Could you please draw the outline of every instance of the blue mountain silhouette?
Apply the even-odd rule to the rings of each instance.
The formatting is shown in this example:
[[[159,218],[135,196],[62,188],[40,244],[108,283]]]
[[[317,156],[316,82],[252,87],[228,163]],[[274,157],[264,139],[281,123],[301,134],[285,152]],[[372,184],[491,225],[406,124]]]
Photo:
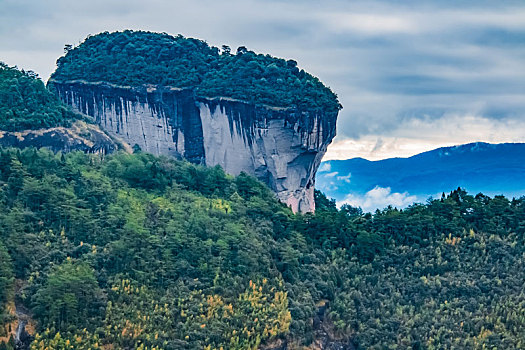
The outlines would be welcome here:
[[[361,158],[356,158],[345,160],[335,160],[323,162],[317,176],[316,187],[329,197],[341,201],[349,194],[356,195],[363,195],[378,186],[385,188],[389,187],[393,193],[398,192],[417,196],[419,200],[438,195],[443,192],[447,193],[459,187],[466,189],[471,194],[483,193],[491,196],[502,194],[510,198],[525,195],[525,143],[506,143],[502,144],[473,143],[458,146],[441,148],[426,152],[407,158],[394,158],[377,161],[371,161]]]

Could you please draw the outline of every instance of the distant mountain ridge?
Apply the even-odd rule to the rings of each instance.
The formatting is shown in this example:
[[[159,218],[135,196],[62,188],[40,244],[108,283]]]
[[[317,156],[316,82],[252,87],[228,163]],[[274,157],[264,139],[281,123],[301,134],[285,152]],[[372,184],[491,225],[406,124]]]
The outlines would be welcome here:
[[[362,196],[377,187],[382,188],[390,188],[390,193],[401,193],[412,196],[417,196],[418,200],[437,195],[442,192],[448,192],[459,187],[465,188],[469,193],[475,194],[481,192],[487,195],[494,195],[503,194],[511,198],[525,195],[525,143],[513,143],[493,144],[479,142],[456,146],[440,148],[407,158],[393,158],[377,161],[371,161],[361,158],[356,158],[345,160],[335,160],[323,162],[317,176],[317,188],[341,203],[349,196]]]

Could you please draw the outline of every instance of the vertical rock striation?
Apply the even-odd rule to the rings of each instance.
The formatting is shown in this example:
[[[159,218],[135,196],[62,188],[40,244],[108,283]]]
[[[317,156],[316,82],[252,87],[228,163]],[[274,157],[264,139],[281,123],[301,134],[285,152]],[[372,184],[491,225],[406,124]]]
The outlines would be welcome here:
[[[319,113],[255,105],[227,98],[197,98],[191,90],[152,86],[134,87],[117,86],[105,83],[90,83],[79,81],[60,82],[51,80],[52,86],[63,101],[79,111],[94,117],[96,121],[106,132],[132,146],[137,145],[144,151],[159,155],[167,155],[210,166],[221,165],[226,172],[236,175],[243,171],[260,179],[275,191],[280,200],[290,206],[294,211],[309,212],[314,210],[314,184],[316,171],[329,144],[335,135],[337,113]]]

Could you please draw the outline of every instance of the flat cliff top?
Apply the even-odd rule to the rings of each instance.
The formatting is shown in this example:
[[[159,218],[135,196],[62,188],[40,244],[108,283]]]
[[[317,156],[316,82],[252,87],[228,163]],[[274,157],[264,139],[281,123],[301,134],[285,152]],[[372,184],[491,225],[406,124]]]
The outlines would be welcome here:
[[[15,131],[30,129],[37,129],[54,127],[59,126],[68,126],[72,120],[80,118],[80,116],[73,112],[70,108],[65,105],[53,94],[47,90],[44,84],[35,73],[22,71],[0,62],[0,130]]]
[[[66,47],[66,54],[57,60],[57,69],[50,78],[55,81],[83,80],[90,82],[105,82],[122,86],[133,86],[150,84],[194,89],[199,97],[228,97],[260,105],[267,105],[277,107],[294,107],[299,109],[329,113],[336,113],[341,107],[336,95],[317,78],[297,67],[297,62],[256,53],[240,46],[234,54],[226,45],[221,49],[211,46],[201,40],[166,34],[128,30],[121,32],[106,32],[87,37],[84,42],[76,47]]]

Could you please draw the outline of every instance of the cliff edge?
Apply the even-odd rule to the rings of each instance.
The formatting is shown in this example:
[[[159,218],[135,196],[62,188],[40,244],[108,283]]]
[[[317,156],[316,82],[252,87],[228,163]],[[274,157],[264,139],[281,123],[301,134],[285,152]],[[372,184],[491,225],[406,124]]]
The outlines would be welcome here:
[[[109,134],[133,146],[137,145],[143,151],[158,155],[165,155],[184,159],[209,166],[221,165],[227,173],[236,175],[243,171],[256,177],[268,184],[282,202],[290,206],[294,211],[309,212],[314,210],[314,190],[315,174],[327,147],[335,135],[337,113],[326,114],[302,112],[292,109],[258,106],[229,98],[208,98],[196,97],[192,90],[152,86],[124,87],[106,83],[93,83],[77,81],[64,82],[50,81],[61,100],[79,112],[92,116],[98,125]]]
[[[192,162],[210,166],[221,165],[227,173],[236,175],[243,171],[260,179],[276,192],[279,199],[295,211],[308,212],[314,211],[314,184],[316,171],[329,144],[335,135],[337,115],[341,107],[335,94],[317,78],[297,67],[297,62],[254,53],[241,46],[234,55],[226,45],[221,50],[200,40],[165,34],[128,30],[123,32],[103,33],[89,37],[77,47],[67,49],[66,55],[58,59],[57,67],[48,84],[61,100],[80,112],[92,116],[100,127],[114,137],[153,154],[184,158]]]

